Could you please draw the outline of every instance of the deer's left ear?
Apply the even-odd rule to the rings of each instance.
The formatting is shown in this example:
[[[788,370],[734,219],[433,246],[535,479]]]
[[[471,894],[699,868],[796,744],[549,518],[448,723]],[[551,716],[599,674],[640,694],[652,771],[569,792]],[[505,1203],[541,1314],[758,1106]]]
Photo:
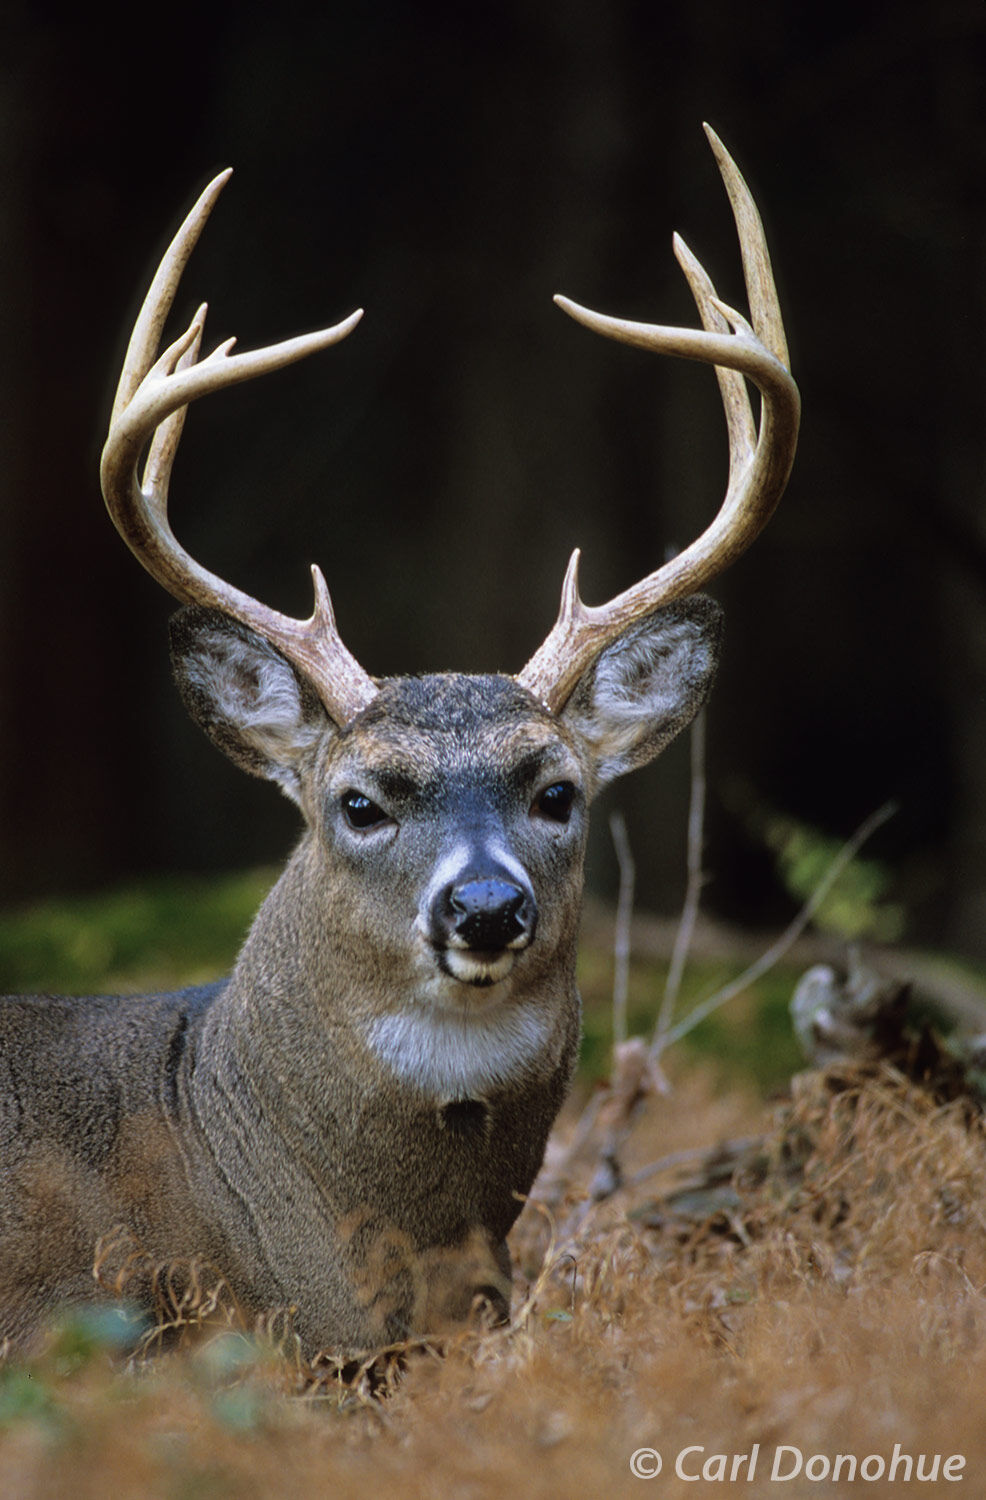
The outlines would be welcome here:
[[[598,787],[652,759],[692,720],[708,694],[718,660],[723,613],[712,599],[698,594],[631,624],[586,670],[560,714],[561,720],[584,741],[594,759]]]

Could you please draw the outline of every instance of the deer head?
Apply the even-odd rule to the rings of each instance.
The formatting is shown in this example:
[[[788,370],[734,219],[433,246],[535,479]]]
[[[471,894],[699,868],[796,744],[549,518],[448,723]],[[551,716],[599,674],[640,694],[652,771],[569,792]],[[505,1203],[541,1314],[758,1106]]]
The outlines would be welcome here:
[[[800,410],[762,225],[749,190],[715,133],[705,126],[736,219],[751,310],[751,321],[719,300],[706,272],[677,235],[674,249],[698,305],[702,331],[635,323],[595,313],[559,295],[557,304],[588,328],[622,342],[715,365],[729,436],[729,483],[717,517],[701,536],[676,557],[601,607],[586,606],[578,594],[579,551],[575,551],[564,580],[559,616],[547,639],[513,681],[588,747],[596,786],[651,757],[689,720],[705,693],[715,652],[714,611],[691,602],[666,615],[667,607],[691,596],[739,556],[768,522],[785,488],[795,452]],[[315,607],[309,620],[295,620],[269,608],[211,573],[189,556],[171,532],[167,512],[169,476],[189,401],[288,364],[347,338],[362,317],[361,309],[330,328],[249,353],[234,353],[231,338],[200,360],[206,306],[200,307],[188,329],[158,356],[157,348],[183,269],[229,173],[228,169],[209,184],[185,220],[160,264],[135,325],[117,392],[101,469],[104,498],[115,525],[145,568],[181,602],[214,610],[239,630],[211,619],[208,630],[226,634],[225,657],[252,662],[231,696],[213,693],[217,658],[181,674],[191,708],[225,749],[251,771],[270,776],[300,802],[300,767],[312,750],[319,705],[333,734],[350,730],[373,704],[379,719],[381,686],[357,663],[340,638],[323,574],[313,565]],[[762,414],[758,432],[749,404],[747,378],[761,390]],[[193,627],[186,621],[177,634],[180,660],[187,658]],[[258,705],[273,684],[270,723]],[[292,717],[306,725],[302,732],[288,726]]]

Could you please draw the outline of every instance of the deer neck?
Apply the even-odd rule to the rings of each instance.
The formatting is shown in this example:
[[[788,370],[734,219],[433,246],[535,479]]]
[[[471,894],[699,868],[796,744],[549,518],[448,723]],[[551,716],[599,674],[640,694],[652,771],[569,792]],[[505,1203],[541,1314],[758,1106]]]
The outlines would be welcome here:
[[[532,952],[505,982],[477,989],[436,973],[427,955],[422,959],[400,936],[382,958],[379,940],[354,941],[353,912],[338,911],[320,894],[316,910],[312,894],[325,888],[313,875],[311,837],[303,841],[259,911],[233,971],[213,1031],[233,1070],[266,1100],[309,1121],[324,1114],[328,1084],[357,1116],[400,1098],[402,1109],[430,1110],[452,1099],[483,1097],[537,1087],[556,1070],[578,1032],[580,1004],[574,979],[578,921],[575,913],[561,944],[543,958]]]

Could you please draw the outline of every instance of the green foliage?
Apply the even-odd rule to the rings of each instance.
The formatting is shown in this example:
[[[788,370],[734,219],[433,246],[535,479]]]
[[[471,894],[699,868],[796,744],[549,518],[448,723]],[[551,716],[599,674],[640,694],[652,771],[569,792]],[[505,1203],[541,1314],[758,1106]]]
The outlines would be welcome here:
[[[47,1351],[47,1360],[59,1374],[70,1374],[96,1361],[125,1354],[135,1346],[147,1324],[147,1315],[124,1303],[100,1303],[69,1308],[56,1323],[51,1343]]]
[[[36,1423],[49,1438],[56,1439],[61,1436],[64,1418],[55,1394],[47,1380],[30,1366],[11,1363],[0,1368],[0,1430],[24,1422]]]
[[[244,1333],[229,1331],[208,1339],[192,1356],[191,1372],[198,1387],[206,1395],[213,1418],[222,1426],[235,1432],[246,1432],[264,1425],[268,1417],[271,1393],[262,1380],[265,1363],[271,1361],[271,1351]]]
[[[892,873],[883,862],[857,855],[840,874],[813,917],[815,926],[850,941],[865,937],[882,942],[898,942],[904,929],[904,910],[900,905],[884,900],[892,885]],[[801,903],[806,902],[816,889],[842,847],[841,842],[791,818],[768,812],[758,831],[776,857],[778,873],[791,895]]]
[[[0,914],[0,992],[110,992],[148,988],[165,989],[215,978],[229,968],[254,914],[275,876],[267,869],[210,879],[168,879],[136,883],[125,889],[96,896],[55,900]]]
[[[0,1363],[0,1431],[28,1424],[49,1447],[79,1439],[81,1428],[64,1399],[65,1385],[90,1371],[101,1381],[120,1364],[120,1357],[132,1348],[144,1325],[145,1317],[124,1304],[104,1304],[70,1309],[54,1321],[44,1351],[36,1357]]]
[[[712,1063],[724,1079],[754,1084],[765,1095],[780,1087],[804,1064],[791,1027],[788,1006],[801,969],[782,964],[770,971],[728,1005],[705,1019],[679,1043],[688,1054]],[[587,1080],[596,1081],[609,1076],[612,1046],[612,952],[583,946],[579,963],[579,980],[584,1002],[584,1034],[579,1066]],[[653,1031],[666,979],[666,962],[640,958],[631,962],[628,998],[629,1034],[649,1037]],[[685,1017],[692,1006],[739,975],[745,964],[713,962],[696,957],[689,964],[677,1014]]]
[[[792,1028],[789,1009],[790,999],[801,970],[790,966],[779,966],[762,977],[748,990],[708,1017],[683,1039],[681,1045],[693,1055],[712,1063],[725,1079],[752,1081],[765,1096],[784,1087],[792,1075],[805,1065]],[[719,985],[707,985],[702,993],[709,993]],[[721,982],[725,983],[735,975],[727,974]],[[682,1014],[687,1014],[687,1005],[682,1008]]]

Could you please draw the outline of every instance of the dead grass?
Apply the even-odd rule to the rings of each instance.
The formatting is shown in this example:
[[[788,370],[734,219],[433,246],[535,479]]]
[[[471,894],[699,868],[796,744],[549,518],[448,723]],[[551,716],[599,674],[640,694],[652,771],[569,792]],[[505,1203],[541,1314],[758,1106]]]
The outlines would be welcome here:
[[[282,1326],[271,1345],[229,1329],[185,1339],[186,1348],[128,1368],[99,1340],[65,1327],[44,1355],[0,1370],[0,1493],[4,1496],[192,1500],[331,1494],[335,1500],[372,1492],[427,1497],[631,1495],[641,1492],[628,1461],[638,1447],[658,1448],[667,1467],[648,1492],[665,1497],[706,1492],[672,1473],[676,1453],[700,1445],[687,1461],[698,1474],[704,1457],[761,1452],[754,1479],[735,1485],[746,1496],[777,1494],[769,1469],[775,1444],[788,1444],[810,1454],[912,1454],[965,1455],[965,1493],[986,1493],[986,1436],[981,1392],[986,1382],[986,1141],[979,1112],[960,1099],[946,1105],[887,1066],[802,1075],[789,1100],[769,1111],[740,1096],[716,1097],[694,1076],[649,1104],[629,1143],[628,1170],[669,1154],[743,1137],[746,1143],[623,1192],[586,1214],[576,1185],[553,1219],[529,1204],[514,1234],[518,1281],[513,1326],[460,1338],[440,1354],[424,1344],[396,1352],[376,1366],[300,1365]],[[939,1492],[945,1485],[858,1480],[851,1486],[802,1479],[781,1494]]]

